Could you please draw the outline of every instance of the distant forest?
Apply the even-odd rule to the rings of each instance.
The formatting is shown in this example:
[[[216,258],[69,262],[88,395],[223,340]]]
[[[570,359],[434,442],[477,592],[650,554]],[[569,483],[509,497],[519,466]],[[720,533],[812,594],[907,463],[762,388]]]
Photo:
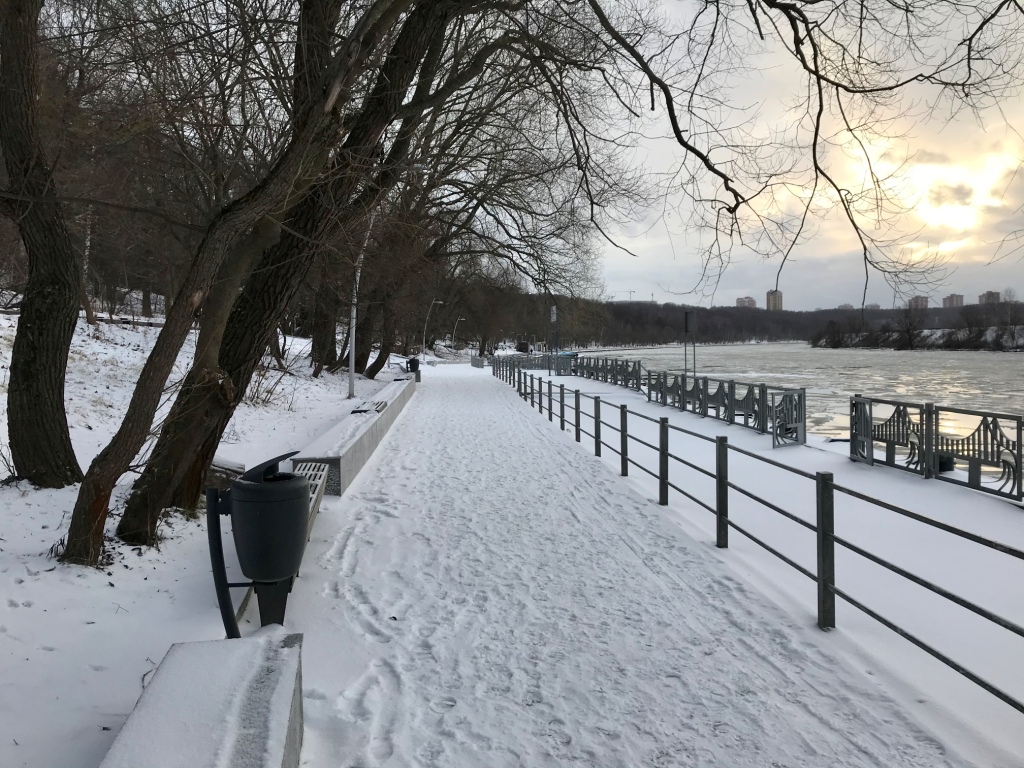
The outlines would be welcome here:
[[[749,341],[806,341],[823,347],[858,346],[909,349],[926,346],[965,349],[998,349],[1018,347],[1024,342],[1024,304],[1017,302],[947,309],[910,310],[906,309],[785,311],[732,307],[696,307],[673,303],[629,302],[602,302],[521,294],[512,301],[503,326],[513,328],[509,338],[554,342],[555,327],[550,322],[550,304],[559,305],[557,329],[561,347],[656,345],[683,341],[686,313],[690,313],[691,332],[696,343],[733,343]]]

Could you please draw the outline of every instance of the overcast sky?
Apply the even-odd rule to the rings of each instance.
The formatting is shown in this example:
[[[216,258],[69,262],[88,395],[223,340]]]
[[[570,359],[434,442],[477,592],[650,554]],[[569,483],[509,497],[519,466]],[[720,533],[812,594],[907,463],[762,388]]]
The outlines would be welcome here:
[[[1016,94],[980,116],[962,115],[951,118],[940,112],[927,121],[916,115],[897,120],[891,128],[905,135],[877,143],[878,170],[889,173],[905,163],[889,187],[908,212],[897,228],[910,252],[938,251],[948,258],[949,277],[930,291],[933,306],[949,293],[962,293],[966,304],[976,302],[980,292],[1011,288],[1024,295],[1024,262],[1018,254],[1001,242],[1008,233],[1024,229],[1024,142],[1015,130],[1024,130],[1024,107]],[[619,229],[618,237],[636,256],[626,255],[609,246],[604,248],[604,280],[607,297],[616,300],[650,300],[709,305],[734,305],[737,298],[750,295],[764,308],[766,291],[775,286],[779,262],[736,250],[712,297],[690,292],[700,280],[699,235],[687,231],[677,213],[674,218],[650,220]],[[818,223],[813,237],[798,247],[778,278],[786,309],[805,310],[861,303],[865,271],[850,227],[835,216]],[[783,77],[764,75],[768,69],[753,72],[737,87],[740,93],[762,99],[762,103],[782,103],[787,97]],[[871,275],[865,301],[886,307],[894,305],[893,292],[879,275]],[[641,148],[653,168],[672,162],[661,143]],[[856,174],[858,161],[845,156],[831,159],[836,170]],[[763,121],[771,121],[771,109],[762,109]]]

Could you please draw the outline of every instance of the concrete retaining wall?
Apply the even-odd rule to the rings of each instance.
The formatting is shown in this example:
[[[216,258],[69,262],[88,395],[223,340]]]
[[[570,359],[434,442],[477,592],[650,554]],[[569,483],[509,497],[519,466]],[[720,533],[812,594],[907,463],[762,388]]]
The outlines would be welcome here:
[[[301,669],[301,635],[268,628],[256,636],[240,639],[173,644],[101,763],[102,768],[298,768],[303,736]]]
[[[377,399],[386,399],[387,405],[382,412],[368,419],[354,431],[344,421],[292,458],[293,465],[303,461],[313,461],[328,464],[331,468],[325,492],[331,495],[342,495],[369,459],[415,392],[416,382],[411,379],[394,383],[377,395]],[[389,391],[393,386],[396,390],[392,396]]]

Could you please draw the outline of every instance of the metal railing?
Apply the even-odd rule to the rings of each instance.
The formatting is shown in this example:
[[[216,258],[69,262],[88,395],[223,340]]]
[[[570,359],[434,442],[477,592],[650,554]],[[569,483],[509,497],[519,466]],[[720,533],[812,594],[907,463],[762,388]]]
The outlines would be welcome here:
[[[1022,473],[1024,462],[1024,417],[924,403],[913,403],[854,395],[850,401],[850,459],[872,465],[877,463],[967,487],[1019,502],[1024,500]],[[941,424],[950,420],[960,421],[965,416],[978,420],[973,431],[966,435],[943,433]],[[943,473],[954,469],[957,461],[967,464],[967,481]],[[891,407],[892,411],[887,418],[876,420],[875,406]],[[993,481],[986,484],[982,481],[984,468],[992,471]],[[876,455],[876,443],[884,448],[884,458]]]
[[[557,411],[560,429],[572,428],[577,443],[585,436],[593,441],[595,456],[602,456],[604,448],[619,456],[619,473],[626,477],[633,466],[658,482],[658,504],[668,505],[673,490],[715,516],[716,547],[729,548],[730,530],[739,533],[817,584],[817,625],[824,630],[835,629],[837,596],[1024,715],[1024,703],[861,601],[853,593],[857,586],[837,585],[835,566],[836,545],[1024,639],[1024,627],[899,566],[838,534],[835,527],[835,494],[842,494],[1017,560],[1024,560],[1024,550],[965,531],[836,483],[831,472],[805,472],[728,443],[727,436],[709,437],[669,424],[666,417],[657,419],[628,409],[625,404],[609,407],[618,418],[605,421],[609,406],[598,397],[583,394],[512,365],[494,365],[493,375],[516,388],[518,395],[553,422]],[[813,524],[729,478],[730,454],[740,455],[793,475],[794,481],[814,483],[815,515]],[[739,494],[815,535],[816,567],[807,568],[782,552],[780,548],[758,536],[729,517],[730,491]],[[713,445],[714,469],[706,468],[672,453],[671,437],[674,433]],[[713,499],[704,499],[670,481],[670,467],[676,463],[714,482]],[[629,432],[630,423],[656,423],[658,444],[650,443]],[[637,460],[631,448],[638,445],[657,453],[657,469],[650,468]],[[580,406],[585,399],[592,400],[592,414],[585,413]],[[607,429],[614,435],[606,440]]]
[[[626,387],[646,394],[648,401],[690,412],[705,418],[709,417],[764,433],[772,433],[774,447],[806,443],[806,394],[804,389],[773,387],[763,383],[753,383],[651,371],[644,368],[639,361],[619,360],[609,358],[571,357],[554,355],[495,357],[495,365],[504,369],[511,367],[526,370],[547,369],[552,375],[571,375]]]

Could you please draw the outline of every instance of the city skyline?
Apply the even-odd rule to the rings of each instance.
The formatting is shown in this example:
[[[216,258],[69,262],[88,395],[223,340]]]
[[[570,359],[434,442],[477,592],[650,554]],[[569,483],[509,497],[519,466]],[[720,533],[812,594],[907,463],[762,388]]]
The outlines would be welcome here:
[[[876,302],[855,303],[847,301],[829,306],[818,305],[790,308],[791,311],[818,311],[824,309],[857,310],[861,309],[872,310],[887,308],[899,309],[915,299],[928,298],[930,307],[932,301],[937,302],[933,308],[937,308],[940,301],[943,308],[956,307],[979,304],[1000,303],[1004,301],[1017,301],[1017,291],[1014,285],[1006,285],[999,289],[982,290],[977,295],[977,301],[970,300],[970,294],[954,293],[939,297],[940,290],[917,294],[903,298],[893,296],[893,301],[887,305]],[[760,308],[769,309],[767,297],[774,289],[767,289],[765,304],[762,308],[752,295],[737,295],[734,299],[723,301],[717,299],[709,303],[696,301],[690,298],[671,295],[657,300],[653,292],[650,299],[636,299],[632,301],[648,303],[670,303],[712,307],[733,306],[743,308]],[[606,291],[603,300],[621,303],[631,299],[616,298],[619,294],[626,293],[640,294],[638,291],[623,290],[612,293]],[[787,295],[786,304],[793,297],[799,305],[803,303],[801,295],[791,296]],[[1013,298],[1004,298],[1008,291]],[[784,292],[778,291],[781,297]]]

